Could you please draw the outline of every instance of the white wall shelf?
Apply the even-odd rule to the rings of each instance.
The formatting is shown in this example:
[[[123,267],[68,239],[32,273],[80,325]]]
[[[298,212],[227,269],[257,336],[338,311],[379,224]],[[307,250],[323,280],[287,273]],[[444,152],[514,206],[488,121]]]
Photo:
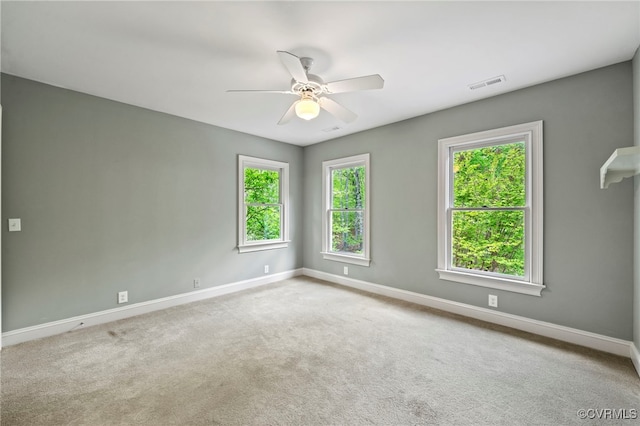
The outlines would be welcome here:
[[[603,165],[600,170],[600,184],[602,189],[608,188],[609,184],[619,182],[623,179],[640,173],[640,146],[635,146],[631,147],[628,147],[616,149],[606,162]]]

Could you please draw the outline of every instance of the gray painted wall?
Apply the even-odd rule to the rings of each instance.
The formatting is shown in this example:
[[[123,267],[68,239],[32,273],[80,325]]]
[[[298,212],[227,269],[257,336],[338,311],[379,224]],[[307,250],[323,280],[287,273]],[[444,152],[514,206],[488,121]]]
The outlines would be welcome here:
[[[3,135],[2,178],[2,328],[6,331],[117,307],[117,291],[128,290],[130,304],[193,291],[193,277],[202,278],[202,288],[263,276],[263,264],[269,264],[272,274],[302,267],[302,180],[303,148],[272,141],[2,74]],[[237,154],[256,156],[290,163],[291,235],[293,242],[288,249],[237,254]],[[22,232],[7,232],[6,220],[9,216],[22,218]]]
[[[631,61],[457,107],[305,148],[304,210],[305,226],[303,235],[305,267],[338,275],[342,275],[342,264],[322,259],[320,254],[321,164],[324,160],[371,152],[371,212],[372,264],[369,268],[349,265],[349,277],[487,308],[488,293],[497,294],[501,311],[627,340],[632,340],[633,274],[633,182],[628,179],[605,190],[599,189],[599,169],[615,148],[631,145],[633,138]],[[544,120],[545,234],[544,281],[548,288],[538,297],[517,294],[439,280],[436,273],[437,140],[442,138],[527,122]]]
[[[598,169],[616,147],[630,146],[633,137],[631,61],[307,147],[303,149],[9,76],[2,75],[4,115],[2,173],[3,331],[10,330],[116,307],[116,291],[129,290],[131,303],[192,291],[192,278],[199,276],[205,288],[262,275],[262,265],[269,263],[273,272],[305,267],[340,275],[343,264],[323,260],[320,253],[321,164],[323,160],[370,152],[372,165],[372,267],[350,266],[350,277],[484,307],[489,293],[498,294],[502,311],[628,340],[633,337],[633,183],[629,179],[600,191]],[[437,139],[542,119],[545,124],[545,282],[548,287],[540,298],[438,280],[436,272],[436,221]],[[237,255],[236,250],[236,157],[239,153],[289,162],[291,167],[292,245],[289,249]],[[7,233],[6,218],[22,217],[23,232]]]

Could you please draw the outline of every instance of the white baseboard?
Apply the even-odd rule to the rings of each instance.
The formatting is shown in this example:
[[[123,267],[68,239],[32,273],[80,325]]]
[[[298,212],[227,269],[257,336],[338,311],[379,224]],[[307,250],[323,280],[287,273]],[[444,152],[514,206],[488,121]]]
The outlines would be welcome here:
[[[256,278],[218,286],[167,297],[133,304],[107,310],[60,320],[14,330],[2,333],[2,345],[8,346],[31,340],[63,333],[82,327],[92,326],[135,316],[188,303],[237,292],[248,289],[257,287],[301,275],[303,269],[297,269],[279,273],[271,274]]]
[[[175,306],[250,289],[297,276],[304,275],[368,292],[406,301],[524,331],[630,358],[640,376],[640,353],[632,342],[585,331],[465,304],[386,286],[323,272],[307,268],[302,268],[284,272],[163,298],[129,305],[112,309],[65,319],[2,333],[2,345],[8,346],[40,338],[68,332],[81,326],[91,326],[127,318]]]
[[[307,268],[303,268],[304,275],[372,293],[410,302],[449,312],[524,331],[614,354],[631,358],[640,376],[640,360],[637,349],[634,354],[635,346],[632,342],[572,328],[479,307],[381,285],[323,272]]]
[[[640,375],[640,353],[637,348],[635,344],[633,342],[629,345],[631,346],[630,355],[630,356],[635,368],[639,375]]]

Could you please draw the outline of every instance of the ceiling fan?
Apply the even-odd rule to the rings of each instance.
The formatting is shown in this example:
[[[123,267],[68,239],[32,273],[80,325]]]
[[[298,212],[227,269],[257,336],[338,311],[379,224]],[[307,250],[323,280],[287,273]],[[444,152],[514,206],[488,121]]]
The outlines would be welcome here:
[[[296,95],[300,97],[292,104],[279,121],[278,125],[287,124],[295,115],[306,120],[310,120],[318,116],[321,108],[325,110],[344,122],[348,124],[357,118],[356,114],[325,95],[364,90],[381,89],[384,85],[384,81],[381,76],[377,74],[325,83],[318,75],[308,74],[314,59],[307,57],[300,57],[285,51],[277,51],[282,62],[292,76],[291,89],[286,91],[278,90],[227,90],[227,92],[279,93]]]

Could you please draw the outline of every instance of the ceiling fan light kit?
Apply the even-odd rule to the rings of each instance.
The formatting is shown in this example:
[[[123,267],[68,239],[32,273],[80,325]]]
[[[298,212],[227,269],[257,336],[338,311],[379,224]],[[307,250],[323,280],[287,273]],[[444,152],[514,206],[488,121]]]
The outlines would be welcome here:
[[[334,100],[324,95],[354,91],[380,89],[384,87],[384,81],[381,76],[377,74],[326,83],[319,77],[308,73],[314,59],[306,57],[298,57],[286,51],[277,51],[282,62],[292,76],[291,87],[290,91],[268,90],[230,90],[226,92],[282,93],[299,96],[301,98],[292,104],[279,121],[278,125],[286,124],[295,116],[308,121],[318,117],[321,108],[328,112],[345,123],[350,123],[356,119],[357,115]]]
[[[319,115],[320,111],[320,106],[310,97],[305,97],[296,103],[295,108],[296,115],[300,118],[306,120],[310,120],[315,118]]]

